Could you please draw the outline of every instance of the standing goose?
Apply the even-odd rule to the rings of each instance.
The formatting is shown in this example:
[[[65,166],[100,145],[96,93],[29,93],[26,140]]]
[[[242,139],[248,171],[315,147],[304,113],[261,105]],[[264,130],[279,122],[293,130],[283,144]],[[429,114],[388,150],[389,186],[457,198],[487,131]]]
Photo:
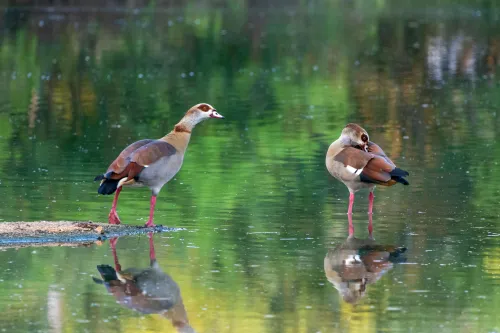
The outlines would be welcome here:
[[[210,104],[200,103],[191,108],[169,134],[157,140],[147,139],[138,141],[126,147],[112,163],[104,174],[97,176],[94,180],[101,180],[98,193],[106,195],[115,194],[109,217],[109,224],[121,224],[116,210],[117,202],[123,185],[136,185],[149,187],[152,192],[149,218],[145,227],[154,227],[153,218],[157,195],[165,184],[176,175],[182,166],[184,155],[190,139],[192,129],[199,123],[210,118],[224,118]]]
[[[405,185],[409,185],[408,181],[403,177],[410,175],[407,171],[397,168],[394,163],[390,160],[379,146],[369,140],[368,134],[363,128],[356,124],[352,123],[346,125],[338,139],[331,144],[327,152],[326,159],[326,165],[330,174],[345,184],[350,191],[348,214],[352,214],[352,210],[354,201],[354,193],[361,189],[367,188],[370,190],[369,199],[369,214],[372,214],[374,197],[373,192],[376,185],[391,186],[397,183],[401,183]]]

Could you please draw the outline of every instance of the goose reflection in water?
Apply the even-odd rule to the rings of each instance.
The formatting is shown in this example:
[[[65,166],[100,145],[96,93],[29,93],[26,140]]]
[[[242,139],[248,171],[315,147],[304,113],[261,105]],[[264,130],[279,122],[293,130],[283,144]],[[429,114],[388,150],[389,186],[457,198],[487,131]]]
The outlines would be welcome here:
[[[353,304],[357,303],[365,294],[367,286],[376,282],[388,271],[393,267],[393,263],[405,262],[406,258],[401,255],[407,250],[403,247],[398,247],[391,245],[381,245],[377,244],[372,235],[372,216],[369,214],[369,235],[367,239],[359,239],[354,237],[353,230],[350,230],[349,235],[345,242],[335,248],[329,249],[324,259],[324,266],[325,274],[329,282],[332,283],[342,297],[344,301]],[[352,216],[348,215],[349,223],[352,227]]]
[[[146,268],[130,268],[122,270],[118,260],[116,249],[117,237],[110,240],[111,247],[114,260],[115,268],[108,265],[98,265],[97,269],[101,275],[102,279],[93,278],[96,283],[105,285],[107,289],[116,299],[119,304],[144,314],[159,314],[170,320],[179,333],[195,333],[195,330],[190,326],[178,285],[169,275],[162,271],[157,262],[154,247],[153,234],[148,234],[150,250],[150,267]]]

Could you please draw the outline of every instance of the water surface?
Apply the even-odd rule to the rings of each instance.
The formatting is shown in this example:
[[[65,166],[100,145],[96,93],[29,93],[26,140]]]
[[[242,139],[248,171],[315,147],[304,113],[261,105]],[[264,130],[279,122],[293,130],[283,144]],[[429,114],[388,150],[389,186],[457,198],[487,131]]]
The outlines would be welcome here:
[[[0,219],[4,221],[65,220],[106,221],[112,198],[97,195],[93,176],[102,173],[123,147],[140,138],[159,138],[169,131],[189,107],[201,101],[214,105],[227,119],[202,123],[195,129],[181,172],[161,191],[156,208],[156,223],[185,229],[153,236],[159,266],[178,284],[189,323],[198,332],[499,332],[497,309],[500,305],[499,184],[500,85],[497,76],[500,53],[500,8],[493,2],[442,1],[439,5],[424,0],[412,5],[403,1],[320,1],[268,5],[258,0],[198,5],[182,2],[172,7],[159,2],[137,8],[73,4],[66,7],[22,6],[2,8],[0,43]],[[97,264],[115,265],[109,242],[87,248],[36,248],[8,249],[0,252],[4,268],[0,274],[0,330],[9,332],[176,332],[171,320],[157,314],[142,314],[117,303],[115,297],[91,278],[98,277]],[[343,297],[324,268],[325,259],[347,240],[347,189],[329,176],[323,163],[327,148],[347,122],[358,122],[400,167],[410,171],[410,187],[377,188],[373,220],[375,245],[405,247],[404,260],[378,262],[375,276],[356,299]],[[123,223],[141,225],[148,219],[149,193],[148,189],[123,190],[118,208]],[[150,262],[147,236],[121,238],[115,248],[122,268],[147,268]],[[354,208],[355,238],[368,239],[367,193],[358,193]]]

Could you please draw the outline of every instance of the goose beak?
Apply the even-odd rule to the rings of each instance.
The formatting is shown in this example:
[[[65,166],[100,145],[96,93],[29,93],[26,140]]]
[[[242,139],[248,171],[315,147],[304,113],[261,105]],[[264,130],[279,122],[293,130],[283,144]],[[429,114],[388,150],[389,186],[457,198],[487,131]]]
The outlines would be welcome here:
[[[212,118],[215,118],[224,119],[224,116],[223,116],[217,112],[215,111],[217,110],[213,109],[210,114],[209,116]]]

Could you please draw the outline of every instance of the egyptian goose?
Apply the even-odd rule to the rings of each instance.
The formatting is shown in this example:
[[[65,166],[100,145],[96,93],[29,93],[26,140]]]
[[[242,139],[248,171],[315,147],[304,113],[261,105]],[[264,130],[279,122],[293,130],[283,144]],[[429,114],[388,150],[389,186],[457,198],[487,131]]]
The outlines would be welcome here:
[[[126,307],[144,314],[159,314],[170,320],[178,332],[187,333],[196,333],[190,325],[178,285],[170,276],[161,270],[157,262],[154,247],[154,243],[152,233],[149,234],[150,260],[150,267],[141,269],[137,268],[129,268],[123,271],[119,262],[116,250],[117,238],[110,239],[110,242],[114,259],[115,268],[108,265],[98,265],[97,268],[103,280],[93,277],[94,282],[105,285],[109,293],[115,297],[118,303]]]
[[[124,185],[148,186],[152,192],[150,207],[150,214],[146,226],[150,227],[154,226],[153,219],[156,198],[163,186],[176,175],[182,166],[184,155],[190,139],[193,128],[199,123],[210,118],[224,118],[210,104],[200,103],[189,109],[185,115],[169,134],[157,140],[147,139],[138,141],[126,147],[112,163],[104,174],[97,176],[94,180],[102,180],[97,193],[107,195],[115,193],[109,217],[109,224],[121,224],[116,209],[119,195]]]
[[[350,234],[344,243],[334,248],[329,249],[324,259],[324,269],[326,278],[335,288],[346,302],[354,304],[362,298],[365,294],[367,285],[375,283],[388,271],[393,267],[393,263],[399,263],[407,260],[402,254],[407,250],[403,247],[398,247],[391,245],[378,245],[371,235],[366,239],[359,239]]]
[[[403,177],[410,175],[407,171],[397,168],[380,147],[369,140],[369,135],[363,128],[356,124],[350,123],[343,129],[339,138],[331,144],[327,152],[326,159],[326,165],[330,174],[345,184],[350,191],[348,214],[352,214],[352,210],[354,201],[354,193],[361,189],[366,188],[370,190],[369,199],[369,214],[372,214],[374,197],[373,192],[376,185],[391,186],[397,183],[401,183],[405,185],[409,185],[408,181]]]

